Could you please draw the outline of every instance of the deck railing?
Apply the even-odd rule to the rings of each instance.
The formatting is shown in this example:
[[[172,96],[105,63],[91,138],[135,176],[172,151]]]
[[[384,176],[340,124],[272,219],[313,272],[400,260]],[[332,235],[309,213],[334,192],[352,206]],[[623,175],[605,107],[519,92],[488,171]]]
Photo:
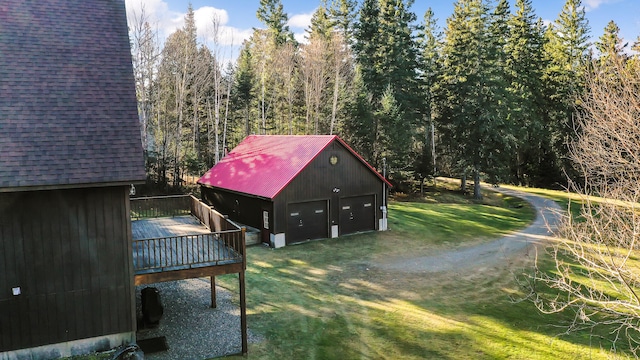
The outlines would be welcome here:
[[[131,220],[137,220],[145,218],[168,217],[186,215],[190,214],[190,201],[191,203],[190,195],[175,195],[171,196],[161,196],[147,197],[133,198],[130,200],[131,212]]]
[[[243,262],[243,255],[235,249],[243,249],[243,231],[235,230],[221,232],[149,239],[133,240],[134,258],[134,269],[137,274],[145,273],[188,269],[206,266],[221,265]]]
[[[138,220],[144,218],[181,216],[190,214],[194,216],[212,232],[207,234],[191,234],[179,236],[136,240],[132,241],[135,256],[134,265],[136,273],[143,273],[186,269],[198,267],[243,262],[246,251],[245,230],[228,221],[226,217],[191,195],[177,195],[171,196],[131,198],[131,220]]]

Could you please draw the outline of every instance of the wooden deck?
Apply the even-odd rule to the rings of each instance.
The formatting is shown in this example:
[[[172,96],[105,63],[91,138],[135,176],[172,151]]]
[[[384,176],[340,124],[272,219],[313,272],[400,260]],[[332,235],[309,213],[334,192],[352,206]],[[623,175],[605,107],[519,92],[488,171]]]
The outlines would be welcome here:
[[[201,224],[198,219],[190,215],[154,218],[149,218],[132,221],[132,227],[133,241],[152,238],[160,238],[184,235],[187,234],[207,234],[211,232],[208,228]]]
[[[246,253],[245,230],[228,221],[227,218],[191,195],[179,196],[136,198],[130,200],[131,226],[133,238],[132,247],[135,285],[204,277],[209,277],[211,281],[211,306],[216,308],[215,276],[238,273],[241,315],[242,353],[247,354],[247,335],[245,285]]]
[[[136,275],[191,269],[220,265],[225,265],[242,262],[242,256],[223,241],[224,237],[234,232],[212,232],[200,223],[198,219],[190,215],[183,216],[137,220],[132,222],[133,244],[133,255],[134,267]]]

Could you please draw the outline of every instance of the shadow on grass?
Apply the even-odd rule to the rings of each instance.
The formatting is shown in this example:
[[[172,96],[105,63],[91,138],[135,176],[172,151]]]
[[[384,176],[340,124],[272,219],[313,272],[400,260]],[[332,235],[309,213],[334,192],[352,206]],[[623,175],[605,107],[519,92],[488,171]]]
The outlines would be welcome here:
[[[514,206],[461,205],[457,204],[437,205],[425,203],[396,203],[391,206],[391,231],[384,233],[370,233],[306,243],[277,250],[255,247],[249,249],[247,280],[248,322],[251,330],[264,335],[266,342],[250,345],[249,358],[280,359],[286,358],[349,359],[371,358],[382,359],[574,359],[578,358],[607,359],[613,356],[606,350],[611,344],[585,333],[558,337],[562,330],[552,325],[571,317],[543,316],[530,302],[512,303],[508,297],[519,294],[513,271],[531,265],[531,259],[522,258],[466,273],[412,274],[370,268],[369,264],[384,257],[400,255],[408,258],[423,255],[435,246],[467,242],[482,236],[497,238],[504,233],[526,226],[534,217],[532,209]],[[222,283],[229,287],[237,286],[235,281],[227,281],[222,277]]]
[[[329,254],[319,250],[318,245],[291,247],[275,251],[262,248],[251,248],[247,282],[250,328],[266,336],[267,342],[251,346],[250,357],[274,359],[290,358],[343,359],[349,358],[412,359],[486,359],[507,358],[540,359],[610,358],[610,354],[599,347],[608,348],[610,344],[584,334],[557,337],[561,330],[550,324],[558,323],[559,318],[540,314],[530,302],[515,304],[509,301],[509,295],[517,291],[508,266],[484,270],[470,275],[450,274],[410,275],[369,269],[359,256],[346,257],[350,239],[333,244],[331,253],[343,254],[341,260],[331,261]]]

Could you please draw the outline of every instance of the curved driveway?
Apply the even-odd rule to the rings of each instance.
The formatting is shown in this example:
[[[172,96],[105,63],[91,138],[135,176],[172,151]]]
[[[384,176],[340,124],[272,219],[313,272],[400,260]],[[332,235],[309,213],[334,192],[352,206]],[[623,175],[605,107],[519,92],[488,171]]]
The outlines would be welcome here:
[[[550,229],[554,229],[559,219],[560,207],[553,201],[539,196],[504,188],[494,188],[495,191],[527,200],[535,208],[537,215],[535,221],[528,227],[518,232],[507,235],[497,240],[490,242],[464,248],[460,248],[453,250],[445,250],[431,255],[399,260],[383,264],[376,264],[380,268],[408,272],[430,273],[451,271],[488,266],[492,265],[504,260],[517,253],[522,253],[531,246],[551,237]]]

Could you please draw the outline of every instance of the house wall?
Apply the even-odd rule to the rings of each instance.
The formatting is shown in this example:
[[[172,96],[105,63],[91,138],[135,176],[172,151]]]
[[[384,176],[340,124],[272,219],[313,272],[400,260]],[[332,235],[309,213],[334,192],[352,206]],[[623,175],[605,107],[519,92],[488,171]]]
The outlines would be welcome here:
[[[383,195],[382,181],[374,173],[339,142],[335,141],[324,150],[274,199],[274,215],[275,223],[274,230],[276,234],[287,232],[287,219],[290,215],[288,208],[293,203],[316,201],[326,201],[328,205],[327,228],[329,236],[332,237],[332,227],[339,229],[340,225],[340,209],[341,199],[365,195],[371,196],[374,202],[375,226],[377,230],[377,224],[382,215],[380,208]],[[330,162],[330,157],[336,155],[339,161],[333,166]],[[292,243],[288,238],[286,243]]]
[[[0,193],[0,358],[10,358],[8,351],[50,344],[68,343],[74,340],[103,337],[95,344],[84,343],[78,353],[121,345],[112,343],[103,336],[117,334],[125,336],[106,337],[118,341],[132,340],[135,333],[135,314],[128,187],[117,187],[6,193]],[[65,354],[53,346],[34,349],[34,358],[49,358]],[[19,287],[20,295],[14,295],[12,289]]]

